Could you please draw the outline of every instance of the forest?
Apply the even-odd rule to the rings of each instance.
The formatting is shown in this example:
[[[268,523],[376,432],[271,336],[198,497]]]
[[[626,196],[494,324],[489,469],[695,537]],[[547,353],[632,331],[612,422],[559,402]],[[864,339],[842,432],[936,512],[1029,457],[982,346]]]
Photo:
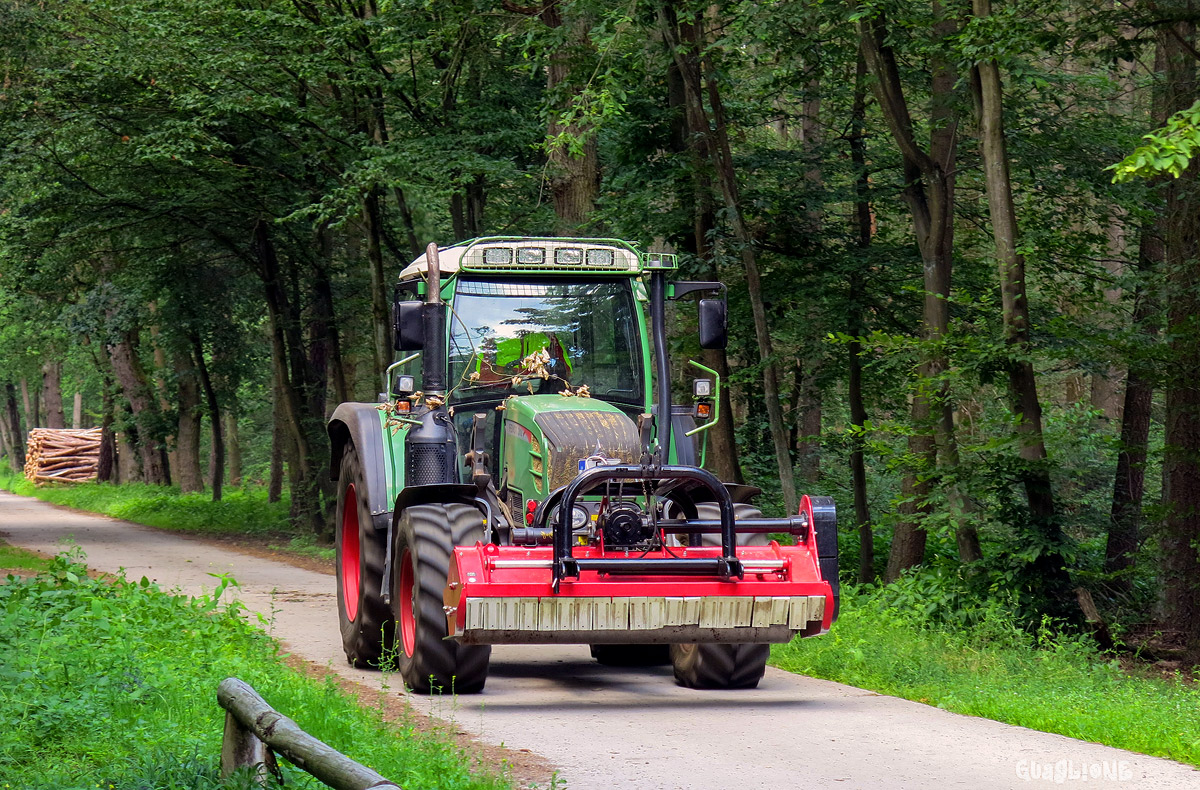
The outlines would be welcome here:
[[[102,427],[100,477],[212,492],[253,483],[290,499],[292,529],[328,541],[332,492],[324,419],[340,401],[375,401],[392,354],[389,299],[397,273],[432,241],[444,245],[483,235],[606,236],[681,255],[681,276],[728,284],[731,338],[727,350],[700,350],[684,310],[670,339],[676,359],[700,358],[729,384],[707,458],[719,477],[761,486],[766,511],[782,515],[806,492],[837,498],[844,578],[882,584],[918,575],[932,605],[992,597],[1031,623],[1043,618],[1145,629],[1200,658],[1200,186],[1192,157],[1200,147],[1198,0],[1009,0],[702,2],[683,0],[438,0],[8,0],[0,7],[0,450],[18,471],[32,427]]]

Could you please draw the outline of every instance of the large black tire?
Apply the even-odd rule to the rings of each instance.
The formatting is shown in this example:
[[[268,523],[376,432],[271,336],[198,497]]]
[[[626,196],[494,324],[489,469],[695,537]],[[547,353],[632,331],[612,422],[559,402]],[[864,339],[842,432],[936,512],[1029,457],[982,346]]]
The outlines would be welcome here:
[[[335,538],[338,610],[343,647],[349,662],[358,668],[378,668],[384,654],[390,650],[394,641],[394,623],[390,607],[383,601],[382,588],[387,545],[386,533],[375,530],[369,509],[367,491],[362,463],[355,447],[350,443],[344,450],[339,474],[335,515]]]
[[[422,693],[438,690],[448,693],[468,694],[482,691],[487,677],[491,648],[487,646],[466,646],[445,639],[448,633],[443,597],[454,546],[471,545],[484,539],[484,520],[478,509],[460,504],[411,506],[403,511],[396,529],[392,596],[397,620],[396,659],[400,673],[407,687]]]
[[[637,667],[658,666],[672,663],[668,644],[596,644],[590,646],[591,656],[602,665],[622,667]]]
[[[670,655],[676,681],[682,686],[700,689],[747,689],[756,687],[764,674],[770,646],[766,644],[711,644],[676,644],[670,646]],[[761,518],[761,511],[747,504],[734,504],[735,519]],[[698,516],[703,519],[716,519],[720,517],[719,507],[713,503],[697,504]],[[738,545],[768,545],[768,537],[763,534],[738,536]],[[703,545],[720,545],[720,535],[702,535]]]

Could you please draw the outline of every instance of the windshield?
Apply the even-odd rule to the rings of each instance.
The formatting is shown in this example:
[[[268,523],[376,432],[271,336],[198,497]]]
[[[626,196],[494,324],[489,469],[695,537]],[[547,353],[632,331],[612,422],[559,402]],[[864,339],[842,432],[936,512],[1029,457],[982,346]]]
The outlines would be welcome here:
[[[591,396],[640,405],[643,397],[641,346],[632,290],[628,280],[611,281],[520,283],[505,281],[461,280],[456,287],[449,352],[450,372],[455,401],[505,398],[510,394],[557,393],[569,385],[574,391],[585,385]]]

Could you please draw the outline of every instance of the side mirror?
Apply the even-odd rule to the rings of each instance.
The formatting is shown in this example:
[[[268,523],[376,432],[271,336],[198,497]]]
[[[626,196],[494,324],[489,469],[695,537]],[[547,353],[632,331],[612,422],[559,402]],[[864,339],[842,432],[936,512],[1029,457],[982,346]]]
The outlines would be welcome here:
[[[394,349],[403,351],[420,350],[424,348],[425,337],[423,315],[425,303],[417,300],[395,301],[393,314],[394,322]]]
[[[725,301],[720,299],[700,299],[699,304],[699,344],[702,349],[725,349],[727,344],[727,318]]]

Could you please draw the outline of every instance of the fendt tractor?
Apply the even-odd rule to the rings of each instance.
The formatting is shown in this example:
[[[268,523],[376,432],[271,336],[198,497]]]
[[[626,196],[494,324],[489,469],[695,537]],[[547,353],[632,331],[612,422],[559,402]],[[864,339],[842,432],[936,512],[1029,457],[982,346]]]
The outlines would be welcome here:
[[[720,481],[703,467],[706,433],[719,419],[720,377],[697,362],[690,403],[673,405],[665,319],[665,302],[698,294],[699,345],[723,349],[727,338],[724,286],[716,282],[667,282],[677,263],[673,255],[643,252],[620,240],[487,237],[440,249],[435,244],[401,273],[393,308],[394,346],[405,355],[389,367],[379,403],[342,403],[328,423],[337,493],[335,523],[337,590],[342,639],[349,662],[363,668],[394,660],[407,686],[417,691],[480,692],[485,684],[492,644],[587,643],[598,661],[619,666],[671,662],[678,683],[694,688],[752,688],[762,679],[770,644],[826,632],[836,618],[838,603],[836,514],[831,498],[805,496],[795,516],[767,519],[751,503],[759,489]]]

